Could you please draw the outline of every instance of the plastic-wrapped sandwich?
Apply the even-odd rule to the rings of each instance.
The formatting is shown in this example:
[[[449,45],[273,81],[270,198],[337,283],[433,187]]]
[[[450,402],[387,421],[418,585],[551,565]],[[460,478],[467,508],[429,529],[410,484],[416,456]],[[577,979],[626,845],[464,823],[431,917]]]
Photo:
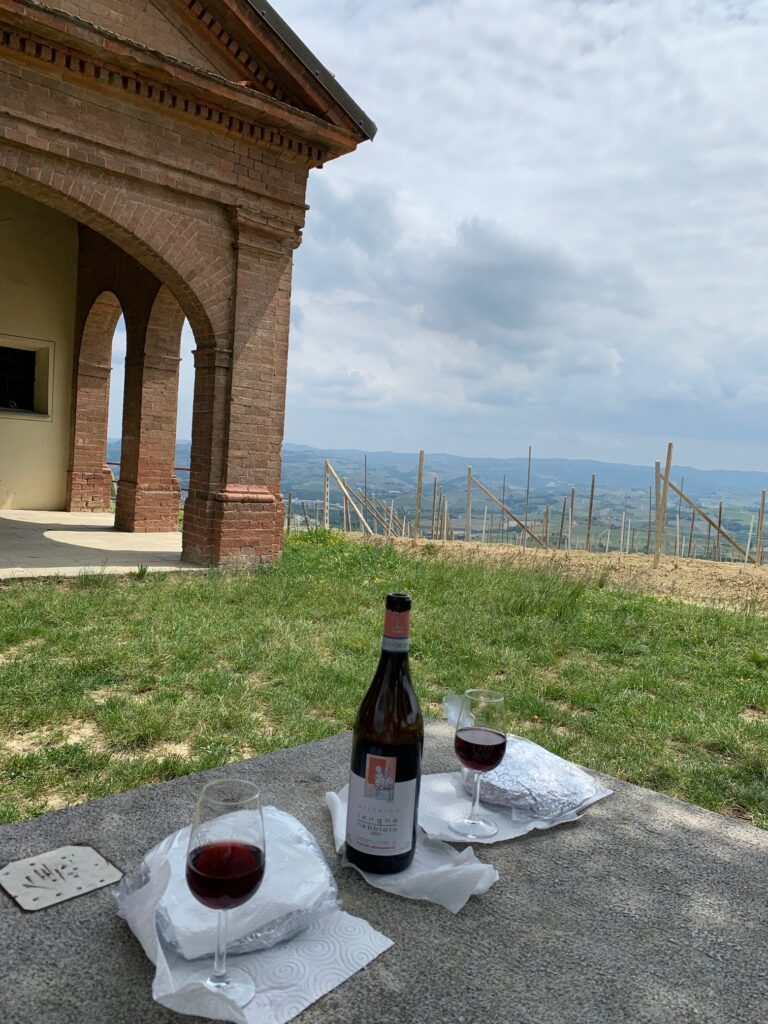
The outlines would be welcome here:
[[[267,854],[265,875],[256,898],[229,911],[229,951],[234,954],[266,949],[299,933],[319,917],[337,909],[337,888],[335,880],[312,834],[291,815],[270,806],[264,808]],[[152,932],[155,926],[162,939],[173,952],[187,960],[212,955],[215,947],[217,915],[197,901],[189,890],[185,874],[189,827],[168,837],[146,854],[139,868],[120,883],[115,894],[119,911],[140,939],[144,931]]]
[[[560,822],[567,818],[575,819],[591,804],[611,794],[611,790],[602,785],[582,768],[564,759],[529,740],[508,733],[505,756],[498,767],[482,775],[480,786],[480,797],[483,802],[513,809],[542,822]],[[461,696],[452,694],[444,697],[443,704],[449,722],[454,725],[459,712]],[[464,771],[464,786],[471,793],[471,773]]]

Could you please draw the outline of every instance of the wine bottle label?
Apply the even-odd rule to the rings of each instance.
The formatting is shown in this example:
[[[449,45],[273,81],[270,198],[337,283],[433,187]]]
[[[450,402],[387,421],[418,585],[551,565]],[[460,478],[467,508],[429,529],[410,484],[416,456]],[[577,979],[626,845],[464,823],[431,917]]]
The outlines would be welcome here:
[[[397,758],[367,754],[365,778],[350,772],[346,834],[347,843],[362,853],[384,856],[398,855],[409,852],[412,848],[417,789],[417,779],[396,783]]]
[[[409,652],[410,646],[410,641],[408,637],[404,638],[396,638],[384,636],[382,640],[382,650],[391,652],[404,653]]]

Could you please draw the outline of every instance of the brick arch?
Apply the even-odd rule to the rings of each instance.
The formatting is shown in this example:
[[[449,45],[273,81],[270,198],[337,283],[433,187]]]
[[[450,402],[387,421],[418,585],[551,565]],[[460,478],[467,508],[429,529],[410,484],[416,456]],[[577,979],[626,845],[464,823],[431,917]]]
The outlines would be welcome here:
[[[231,228],[224,208],[201,201],[170,202],[163,189],[80,165],[52,156],[33,155],[26,158],[15,149],[0,146],[0,185],[59,211],[103,235],[149,271],[178,297],[201,347],[214,346],[217,337],[227,337],[230,321],[229,304],[221,298],[231,294],[234,275]]]
[[[180,487],[174,471],[181,333],[186,316],[177,299],[165,285],[161,285],[155,296],[141,337],[129,335],[126,364],[120,480],[116,505],[115,526],[118,530],[148,532],[170,532],[178,529]]]
[[[181,334],[186,315],[182,307],[170,289],[163,285],[159,290],[153,304],[147,328],[145,347],[145,354],[155,357],[170,358],[178,361],[180,352]]]
[[[103,291],[94,301],[85,319],[77,348],[79,352],[74,377],[70,455],[67,491],[67,510],[72,511],[108,511],[110,507],[112,477],[106,462],[106,454],[112,348],[115,329],[122,313],[122,307],[116,295],[110,291]]]

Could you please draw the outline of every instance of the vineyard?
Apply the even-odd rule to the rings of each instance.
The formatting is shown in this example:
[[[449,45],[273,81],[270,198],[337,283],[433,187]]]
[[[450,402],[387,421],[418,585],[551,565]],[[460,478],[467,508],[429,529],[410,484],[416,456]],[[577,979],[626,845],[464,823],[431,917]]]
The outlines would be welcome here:
[[[579,495],[575,486],[559,497],[532,493],[530,448],[526,487],[496,493],[467,466],[463,489],[454,481],[441,481],[437,473],[427,474],[425,452],[419,452],[415,491],[386,499],[368,487],[367,481],[341,475],[330,460],[324,460],[321,497],[312,500],[287,492],[286,531],[293,532],[321,528],[392,538],[423,538],[443,542],[459,540],[487,545],[503,545],[528,551],[560,551],[653,556],[655,566],[663,554],[685,559],[763,564],[764,548],[765,488],[756,498],[753,509],[740,501],[736,518],[726,517],[723,498],[707,509],[703,501],[686,493],[684,477],[678,484],[673,478],[673,446],[670,442],[664,464],[656,462],[647,495],[636,488],[625,492],[622,505],[617,505],[615,493],[600,493],[594,472],[585,496]]]

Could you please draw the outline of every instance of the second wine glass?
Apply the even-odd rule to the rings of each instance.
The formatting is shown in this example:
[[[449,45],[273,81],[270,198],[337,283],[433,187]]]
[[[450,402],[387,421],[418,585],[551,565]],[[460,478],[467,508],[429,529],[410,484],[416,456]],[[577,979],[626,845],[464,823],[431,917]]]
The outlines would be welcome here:
[[[496,824],[480,813],[480,785],[482,774],[495,768],[502,762],[506,748],[506,708],[504,694],[484,689],[469,689],[463,696],[457,721],[454,744],[457,757],[463,766],[472,772],[472,804],[468,816],[450,821],[450,828],[458,835],[469,840],[493,837],[498,831]]]

